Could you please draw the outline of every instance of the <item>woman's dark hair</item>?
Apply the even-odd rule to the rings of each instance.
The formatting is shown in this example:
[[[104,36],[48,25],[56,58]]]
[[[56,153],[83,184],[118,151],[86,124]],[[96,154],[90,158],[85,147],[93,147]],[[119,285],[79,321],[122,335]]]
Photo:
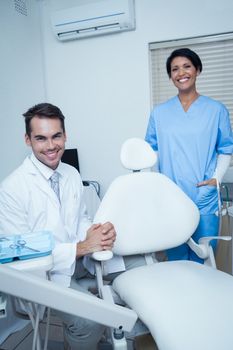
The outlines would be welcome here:
[[[171,64],[172,60],[176,57],[185,57],[189,59],[197,70],[202,71],[202,63],[200,57],[193,51],[188,48],[181,48],[173,51],[167,59],[166,64],[167,73],[170,79],[171,77]]]
[[[49,103],[41,103],[32,107],[26,112],[23,115],[25,119],[25,123],[26,133],[29,137],[31,133],[31,127],[30,123],[33,117],[38,116],[36,117],[42,118],[59,119],[61,123],[61,126],[63,130],[63,132],[65,132],[65,128],[64,121],[65,118],[60,109],[56,106]]]

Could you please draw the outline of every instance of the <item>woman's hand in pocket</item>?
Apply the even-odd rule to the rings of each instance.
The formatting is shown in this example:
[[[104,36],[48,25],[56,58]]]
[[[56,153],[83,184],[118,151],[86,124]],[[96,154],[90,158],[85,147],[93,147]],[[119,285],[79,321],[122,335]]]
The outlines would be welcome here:
[[[210,178],[212,179],[205,180],[198,183],[197,182],[197,187],[205,186],[209,185],[211,186],[215,186],[216,188],[217,184],[217,180],[214,178]]]

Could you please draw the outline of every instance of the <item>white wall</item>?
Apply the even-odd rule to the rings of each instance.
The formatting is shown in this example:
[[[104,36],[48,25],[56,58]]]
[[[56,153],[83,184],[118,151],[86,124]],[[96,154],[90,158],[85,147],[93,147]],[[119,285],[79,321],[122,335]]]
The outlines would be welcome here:
[[[24,1],[27,15],[21,14],[15,10],[15,4],[13,0],[0,0],[0,53],[1,51],[0,60],[1,64],[0,69],[0,104],[1,108],[0,119],[1,124],[0,155],[1,162],[0,171],[0,181],[21,163],[28,151],[24,143],[24,121],[22,115],[29,107],[38,101],[45,99],[45,89],[43,80],[42,55],[40,36],[40,22],[39,1]]]
[[[152,42],[233,31],[232,15],[233,11],[233,0],[227,0],[199,0],[189,3],[185,0],[135,0],[137,26],[136,31],[62,43],[57,41],[53,35],[50,20],[50,10],[80,3],[93,2],[97,0],[27,0],[28,6],[32,9],[32,13],[27,19],[17,18],[9,4],[10,0],[0,1],[0,23],[4,20],[4,47],[6,51],[3,62],[4,70],[4,83],[7,87],[4,97],[5,102],[1,119],[5,128],[1,152],[4,163],[4,173],[9,172],[10,168],[20,162],[25,149],[21,143],[22,123],[20,116],[25,109],[47,97],[48,102],[57,104],[66,116],[66,123],[68,138],[67,147],[78,147],[82,179],[99,180],[103,194],[112,179],[117,175],[124,172],[120,164],[119,157],[120,146],[125,139],[132,136],[144,137],[150,109],[149,64],[148,43]],[[37,21],[39,12],[37,8],[39,3],[42,8],[42,22],[45,59],[45,84],[47,92],[43,91],[42,68],[43,56],[40,51],[39,32]],[[19,61],[24,70],[16,71],[16,63]],[[12,165],[5,164],[8,157]]]
[[[68,138],[67,147],[78,147],[79,151],[81,174],[84,179],[94,179],[100,182],[103,194],[113,177],[125,171],[120,166],[119,156],[120,146],[126,138],[134,136],[144,137],[150,107],[148,42],[152,42],[233,31],[233,24],[232,20],[233,6],[232,0],[224,0],[220,2],[216,0],[199,0],[189,3],[185,0],[172,1],[166,0],[135,0],[136,6],[136,17],[137,27],[135,31],[62,43],[55,40],[50,25],[50,11],[69,4],[73,5],[81,1],[51,0],[43,1],[44,17],[44,41],[46,57],[46,72],[48,95],[50,102],[58,104],[67,117],[66,121]]]

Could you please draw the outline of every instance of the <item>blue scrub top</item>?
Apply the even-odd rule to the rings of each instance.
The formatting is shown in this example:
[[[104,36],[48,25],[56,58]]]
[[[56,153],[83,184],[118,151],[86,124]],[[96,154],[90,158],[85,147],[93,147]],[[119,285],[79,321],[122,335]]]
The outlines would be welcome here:
[[[223,104],[208,97],[204,96],[199,96],[192,104],[186,113],[177,95],[166,102],[155,107],[151,114],[145,139],[151,145],[154,150],[159,152],[159,171],[167,176],[171,179],[196,203],[200,210],[201,214],[213,214],[218,208],[218,200],[216,186],[206,186],[196,187],[196,184],[204,180],[212,178],[216,168],[217,154],[233,154],[233,139],[228,110]]]

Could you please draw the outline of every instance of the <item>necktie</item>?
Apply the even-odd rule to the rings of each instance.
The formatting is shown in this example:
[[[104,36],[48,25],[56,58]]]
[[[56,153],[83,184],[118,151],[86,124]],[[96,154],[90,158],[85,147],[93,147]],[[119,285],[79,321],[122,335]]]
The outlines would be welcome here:
[[[57,196],[60,202],[60,198],[59,183],[59,173],[55,171],[51,177],[50,176],[50,181],[52,189],[53,189]]]

